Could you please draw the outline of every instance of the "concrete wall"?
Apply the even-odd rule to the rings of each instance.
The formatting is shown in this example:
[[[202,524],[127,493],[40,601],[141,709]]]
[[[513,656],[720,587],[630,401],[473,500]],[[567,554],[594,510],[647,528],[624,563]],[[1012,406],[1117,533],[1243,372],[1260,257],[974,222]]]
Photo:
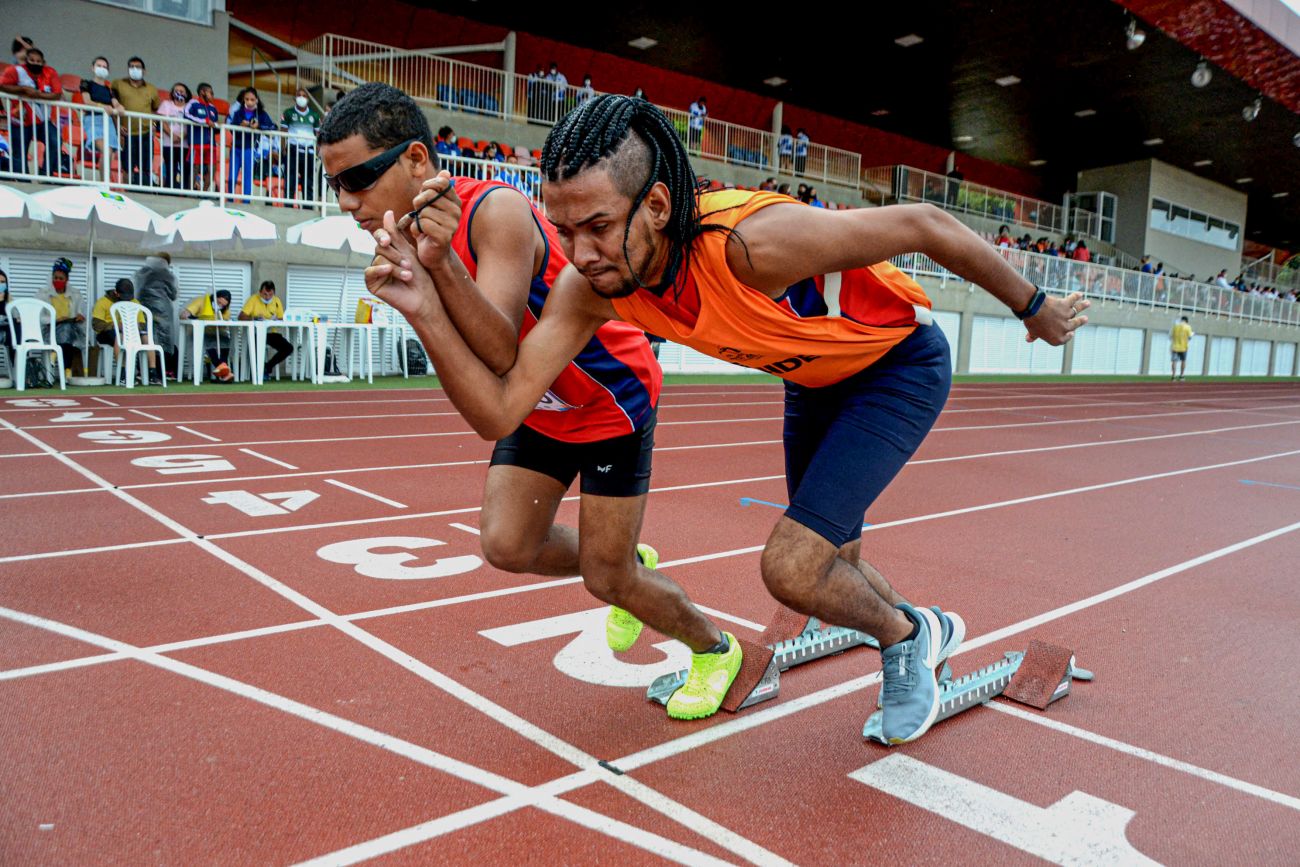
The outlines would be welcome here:
[[[1140,161],[1131,163],[1083,171],[1078,174],[1078,189],[1083,192],[1108,192],[1117,196],[1115,247],[1136,256],[1141,256],[1145,251],[1150,195],[1150,161]]]
[[[211,82],[220,95],[227,79],[228,15],[223,11],[214,12],[211,26],[194,24],[84,0],[40,0],[31,4],[7,0],[3,4],[5,58],[13,62],[6,52],[14,34],[28,35],[46,54],[47,63],[60,73],[90,77],[93,56],[102,55],[109,59],[113,78],[125,77],[128,57],[140,56],[146,63],[146,81],[166,89],[179,80],[193,88],[200,80]]]
[[[1150,195],[1236,224],[1244,231],[1247,218],[1247,195],[1168,164],[1153,160],[1151,164],[1151,182]],[[1154,258],[1176,263],[1179,273],[1191,273],[1206,282],[1222,269],[1227,269],[1230,280],[1240,268],[1242,236],[1238,235],[1236,250],[1229,250],[1160,231],[1147,230],[1147,250]]]

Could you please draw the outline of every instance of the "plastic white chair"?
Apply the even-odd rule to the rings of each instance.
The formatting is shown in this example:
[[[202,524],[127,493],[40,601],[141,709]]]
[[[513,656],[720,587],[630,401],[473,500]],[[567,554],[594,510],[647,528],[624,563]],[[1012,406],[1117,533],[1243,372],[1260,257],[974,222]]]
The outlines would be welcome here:
[[[128,390],[134,387],[134,375],[138,363],[142,383],[147,383],[147,353],[156,351],[163,387],[166,388],[166,377],[165,356],[162,347],[154,342],[153,329],[153,315],[150,310],[135,302],[116,302],[110,308],[110,315],[116,332],[119,348],[119,363],[114,378],[116,382],[117,373],[124,373]],[[141,313],[145,316],[145,338],[142,342],[138,321]]]
[[[14,380],[18,391],[25,390],[27,354],[34,352],[44,361],[46,357],[40,353],[51,352],[55,353],[60,389],[66,389],[65,369],[62,350],[55,341],[55,327],[56,315],[53,306],[39,299],[22,298],[11,301],[8,306],[10,336],[15,349]],[[20,321],[22,334],[20,342],[17,329]],[[43,320],[48,316],[48,330]]]
[[[314,379],[315,371],[315,350],[316,328],[292,328],[294,349],[294,353],[290,358],[290,372],[292,380]],[[283,322],[288,323],[312,323],[315,317],[308,309],[290,308],[284,312]]]

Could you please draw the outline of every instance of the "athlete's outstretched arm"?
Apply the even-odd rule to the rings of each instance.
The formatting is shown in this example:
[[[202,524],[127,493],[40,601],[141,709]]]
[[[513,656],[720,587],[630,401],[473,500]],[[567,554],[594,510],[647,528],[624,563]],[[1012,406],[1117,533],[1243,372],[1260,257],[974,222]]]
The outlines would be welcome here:
[[[450,319],[427,270],[419,262],[411,242],[398,231],[391,211],[383,219],[392,243],[380,249],[365,275],[368,289],[383,300],[400,297],[417,312],[408,319],[430,355],[447,395],[481,438],[496,441],[508,435],[520,425],[568,363],[581,351],[604,320],[593,308],[600,303],[584,279],[569,265],[556,279],[540,320],[520,345],[514,366],[502,376],[493,371],[472,351]]]
[[[768,206],[741,221],[726,250],[731,271],[745,284],[765,292],[776,292],[812,276],[869,266],[909,252],[921,252],[950,271],[984,288],[1015,312],[1027,308],[1036,293],[1035,287],[1017,272],[989,244],[949,214],[929,203],[833,212],[791,203]],[[1087,317],[1074,314],[1090,306],[1079,292],[1063,298],[1048,297],[1037,314],[1025,321],[1029,340],[1040,338],[1056,346],[1069,341],[1074,330],[1087,322]]]
[[[477,258],[477,279],[473,278],[450,242],[462,219],[462,203],[457,195],[448,172],[444,171],[424,183],[411,208],[420,210],[418,221],[404,216],[397,225],[417,242],[418,258],[430,274],[449,318],[467,343],[491,370],[502,374],[514,364],[521,322],[532,278],[540,259],[540,234],[527,201],[514,190],[496,192],[481,199],[469,235],[470,246]],[[378,246],[387,247],[392,240],[385,228],[374,232]],[[400,293],[396,296],[399,303],[410,300]],[[396,308],[409,319],[411,310]]]

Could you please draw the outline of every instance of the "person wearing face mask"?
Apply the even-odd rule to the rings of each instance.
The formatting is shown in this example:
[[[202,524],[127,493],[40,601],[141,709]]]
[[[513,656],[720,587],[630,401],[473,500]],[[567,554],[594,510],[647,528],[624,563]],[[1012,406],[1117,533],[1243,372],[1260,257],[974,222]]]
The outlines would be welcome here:
[[[154,123],[146,118],[135,116],[126,118],[124,126],[124,169],[126,173],[126,182],[143,186],[153,186],[152,143]],[[113,95],[126,111],[139,115],[150,115],[156,112],[160,105],[160,99],[156,88],[145,80],[145,63],[139,56],[129,58],[127,77],[115,81],[112,86]]]
[[[33,143],[42,143],[44,155],[37,169],[39,174],[52,175],[60,150],[60,141],[57,127],[52,116],[52,108],[41,103],[60,100],[63,88],[56,69],[46,66],[44,52],[34,46],[26,47],[23,63],[9,67],[0,75],[0,91],[26,98],[17,104],[17,110],[9,110],[9,133],[15,171],[27,172],[27,153]]]
[[[177,121],[185,116],[185,109],[191,98],[190,90],[183,82],[176,82],[172,87],[168,99],[163,100],[157,111],[160,116],[176,119],[162,125],[161,154],[163,162],[162,185],[167,188],[179,190],[191,190],[190,170],[185,147],[186,124]]]
[[[212,189],[212,173],[216,160],[214,149],[214,130],[221,120],[220,113],[215,104],[212,85],[202,81],[197,87],[195,97],[185,107],[185,118],[192,122],[185,128],[195,190],[206,191]]]
[[[235,128],[232,134],[229,169],[227,179],[227,193],[233,193],[237,176],[241,178],[242,193],[247,196],[251,194],[254,163],[253,154],[257,139],[257,130],[275,129],[275,124],[266,112],[256,90],[250,87],[240,91],[227,119],[227,124]]]
[[[287,184],[285,195],[289,198],[296,198],[300,183],[302,188],[302,198],[310,202],[314,197],[317,164],[315,156],[315,140],[322,121],[321,116],[310,103],[308,91],[300,87],[297,91],[294,105],[283,112],[281,127],[291,135],[287,144]]]
[[[64,363],[72,370],[72,376],[84,376],[81,366],[81,347],[85,337],[84,327],[85,317],[82,310],[80,293],[68,285],[73,262],[61,256],[53,262],[50,285],[42,294],[40,299],[53,306],[55,313],[55,341],[63,350]]]
[[[577,104],[581,105],[594,98],[595,92],[592,83],[591,75],[588,73],[583,76],[583,84],[577,94]]]
[[[106,57],[98,56],[92,61],[92,78],[80,80],[80,91],[86,95],[88,103],[104,108],[103,113],[95,111],[86,112],[83,116],[84,141],[83,148],[87,156],[109,153],[115,154],[119,149],[118,129],[112,115],[120,115],[124,108],[113,95],[109,77],[110,65]]]

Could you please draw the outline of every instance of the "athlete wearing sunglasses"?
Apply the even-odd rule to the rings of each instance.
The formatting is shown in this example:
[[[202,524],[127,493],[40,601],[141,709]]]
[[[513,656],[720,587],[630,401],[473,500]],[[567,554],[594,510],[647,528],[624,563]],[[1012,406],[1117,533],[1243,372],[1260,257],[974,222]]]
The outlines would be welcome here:
[[[325,180],[337,197],[341,190],[351,193],[358,193],[369,189],[376,184],[382,175],[390,169],[413,143],[418,142],[419,138],[412,138],[360,163],[343,170],[336,175],[325,174]]]

